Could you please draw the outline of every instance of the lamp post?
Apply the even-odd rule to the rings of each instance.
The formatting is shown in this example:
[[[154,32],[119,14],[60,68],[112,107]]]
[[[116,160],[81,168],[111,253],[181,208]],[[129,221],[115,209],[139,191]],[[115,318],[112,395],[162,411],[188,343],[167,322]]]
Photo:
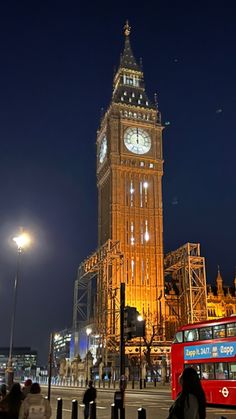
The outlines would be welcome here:
[[[142,337],[140,333],[140,339],[139,356],[139,377],[140,389],[142,389],[142,369],[141,365],[142,359],[142,355],[141,351],[142,345],[142,340],[141,342]],[[137,319],[139,322],[143,321],[143,319],[141,315],[138,315]]]
[[[86,362],[86,387],[88,384],[89,369],[88,367],[88,357],[89,341],[89,337],[92,332],[92,329],[88,327],[87,329],[86,327],[87,343],[87,347]]]
[[[17,298],[17,293],[19,278],[20,264],[21,254],[24,248],[28,246],[30,243],[30,237],[27,233],[23,233],[18,236],[13,238],[13,241],[16,243],[17,247],[17,265],[15,278],[14,285],[13,304],[13,308],[11,318],[11,326],[10,337],[9,354],[7,368],[6,373],[7,371],[7,377],[8,387],[10,388],[13,383],[14,373],[13,367],[12,364],[12,358],[13,344],[15,325],[16,304]]]

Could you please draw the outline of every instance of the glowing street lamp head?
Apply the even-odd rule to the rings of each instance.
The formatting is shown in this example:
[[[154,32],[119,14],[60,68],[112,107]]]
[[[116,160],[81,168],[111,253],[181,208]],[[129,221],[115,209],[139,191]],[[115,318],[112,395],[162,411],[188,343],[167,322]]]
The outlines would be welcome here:
[[[138,315],[137,320],[139,321],[143,321],[143,317],[140,315]]]
[[[27,233],[23,233],[18,236],[14,237],[13,240],[16,244],[18,249],[18,251],[20,251],[28,246],[29,246],[30,242],[31,242],[30,237]]]
[[[90,328],[86,328],[86,333],[88,337],[92,332],[92,329]]]

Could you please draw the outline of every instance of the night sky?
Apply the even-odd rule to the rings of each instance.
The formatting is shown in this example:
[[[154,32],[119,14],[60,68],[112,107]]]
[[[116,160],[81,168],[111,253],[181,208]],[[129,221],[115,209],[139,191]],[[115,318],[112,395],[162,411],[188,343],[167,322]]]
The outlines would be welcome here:
[[[111,99],[113,74],[124,46],[123,27],[127,17],[131,26],[131,44],[136,60],[142,57],[146,88],[150,101],[156,91],[165,131],[163,136],[164,158],[163,199],[164,205],[164,244],[165,252],[175,249],[188,241],[201,243],[201,253],[206,257],[207,281],[214,282],[218,263],[225,283],[232,284],[236,264],[235,249],[236,225],[235,221],[236,191],[235,159],[236,57],[236,7],[233,1],[180,1],[120,2],[38,1],[1,1],[0,10],[0,145],[0,313],[1,323],[0,346],[8,346],[13,296],[13,284],[16,267],[17,250],[11,240],[21,226],[32,232],[34,240],[30,249],[23,255],[18,294],[15,345],[29,345],[40,352],[40,362],[46,362],[50,331],[70,327],[72,319],[73,288],[77,267],[82,260],[95,250],[97,243],[96,137],[102,107],[106,109]]]

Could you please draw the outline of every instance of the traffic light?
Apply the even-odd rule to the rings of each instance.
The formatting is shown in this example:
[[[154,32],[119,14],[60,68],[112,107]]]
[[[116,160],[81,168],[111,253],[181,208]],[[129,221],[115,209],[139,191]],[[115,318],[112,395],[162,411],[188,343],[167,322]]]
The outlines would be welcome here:
[[[146,325],[145,324],[145,320],[138,319],[136,326],[136,337],[140,337],[144,338],[146,334],[146,330],[145,329]]]
[[[136,322],[135,320],[137,316],[136,312],[137,312],[136,308],[134,307],[126,306],[124,310],[124,334],[127,340],[131,340],[134,336],[136,329]]]
[[[127,340],[130,340],[135,337],[144,337],[145,335],[145,320],[139,320],[138,317],[140,316],[139,313],[135,307],[126,306],[124,310],[124,334]]]

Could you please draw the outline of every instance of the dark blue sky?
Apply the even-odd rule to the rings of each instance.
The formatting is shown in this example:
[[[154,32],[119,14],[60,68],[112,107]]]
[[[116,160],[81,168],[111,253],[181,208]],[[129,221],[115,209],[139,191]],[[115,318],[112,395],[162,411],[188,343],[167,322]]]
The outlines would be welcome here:
[[[170,122],[164,131],[163,139],[165,160],[163,186],[164,212],[164,251],[172,250],[188,241],[201,243],[201,250],[206,259],[208,283],[214,281],[219,263],[225,282],[230,284],[233,279],[236,262],[235,251],[236,224],[235,219],[236,196],[235,155],[236,60],[235,47],[236,43],[235,10],[234,2],[210,1],[199,2],[167,1],[133,2],[101,2],[17,1],[1,2],[0,9],[0,139],[1,143],[0,164],[0,290],[1,346],[9,344],[13,282],[16,264],[16,251],[10,240],[20,226],[33,231],[34,243],[24,256],[19,286],[15,340],[15,345],[29,345],[40,350],[41,360],[45,360],[50,331],[70,326],[72,317],[73,285],[78,264],[97,247],[97,232],[96,148],[95,143],[101,107],[107,108],[111,97],[113,72],[123,48],[122,28],[128,17],[132,28],[131,45],[136,58],[142,57],[147,92],[150,98],[157,92],[163,122]]]

